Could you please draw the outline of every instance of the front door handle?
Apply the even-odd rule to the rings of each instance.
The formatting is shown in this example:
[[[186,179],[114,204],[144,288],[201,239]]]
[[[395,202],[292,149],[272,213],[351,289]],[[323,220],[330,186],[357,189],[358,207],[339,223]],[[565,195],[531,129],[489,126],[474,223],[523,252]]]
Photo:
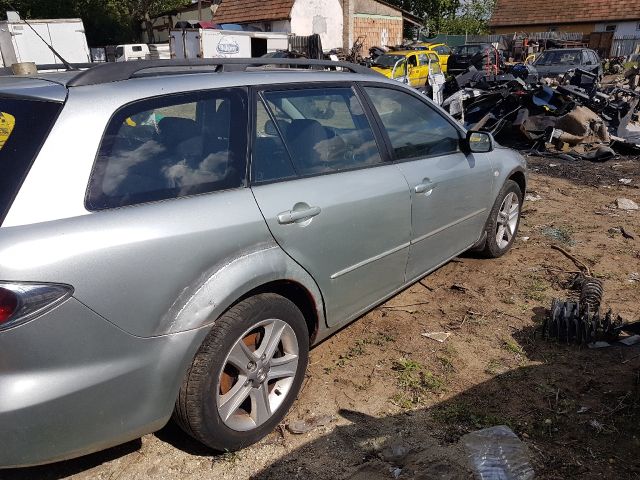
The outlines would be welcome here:
[[[430,196],[432,192],[435,187],[435,183],[430,183],[424,182],[426,183],[421,183],[416,185],[414,188],[414,192],[417,194],[423,194],[424,192],[425,196]]]
[[[303,221],[311,218],[321,213],[320,207],[309,207],[304,209],[298,210],[292,210],[281,213],[277,215],[278,223],[281,224],[290,224]]]

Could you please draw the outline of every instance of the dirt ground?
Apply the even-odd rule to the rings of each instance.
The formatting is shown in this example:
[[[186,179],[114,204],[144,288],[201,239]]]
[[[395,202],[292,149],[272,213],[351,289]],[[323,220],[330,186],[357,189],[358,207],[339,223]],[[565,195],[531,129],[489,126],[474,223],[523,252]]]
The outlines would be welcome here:
[[[302,435],[291,434],[284,425],[258,444],[237,453],[213,456],[170,424],[161,431],[125,445],[79,459],[41,467],[0,472],[2,479],[220,479],[386,479],[390,478],[455,479],[473,478],[460,439],[463,434],[492,425],[508,425],[527,446],[532,466],[540,479],[640,479],[640,346],[595,349],[559,344],[541,338],[536,332],[553,297],[568,297],[567,283],[576,267],[569,259],[549,246],[557,244],[587,264],[605,283],[604,303],[627,320],[640,319],[640,236],[625,239],[620,228],[640,234],[640,211],[626,212],[611,207],[619,196],[640,202],[640,160],[626,157],[600,164],[544,158],[530,158],[530,193],[541,199],[525,203],[518,241],[510,253],[496,261],[465,256],[455,260],[357,321],[312,351],[304,389],[285,422],[320,420],[323,424]],[[420,334],[441,331],[452,332],[442,344]],[[621,178],[631,179],[629,186],[619,182]]]

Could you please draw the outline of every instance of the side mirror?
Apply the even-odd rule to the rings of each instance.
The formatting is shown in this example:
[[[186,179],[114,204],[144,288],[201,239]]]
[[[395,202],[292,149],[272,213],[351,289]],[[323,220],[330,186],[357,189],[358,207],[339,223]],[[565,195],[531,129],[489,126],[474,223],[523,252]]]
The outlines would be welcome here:
[[[491,152],[494,147],[494,142],[492,136],[488,132],[468,131],[466,137],[463,141],[464,145],[462,145],[464,151],[468,153],[484,153]]]

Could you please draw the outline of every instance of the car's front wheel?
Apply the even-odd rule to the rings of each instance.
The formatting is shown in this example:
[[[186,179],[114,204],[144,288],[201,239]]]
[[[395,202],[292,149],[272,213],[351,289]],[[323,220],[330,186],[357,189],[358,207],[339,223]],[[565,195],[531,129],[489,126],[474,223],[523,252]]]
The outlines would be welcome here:
[[[486,241],[482,253],[485,257],[494,258],[502,256],[510,249],[515,239],[519,227],[521,206],[523,201],[523,194],[518,184],[512,180],[507,180],[498,195],[489,216],[486,227]]]
[[[219,318],[197,353],[181,387],[174,414],[178,424],[188,433],[204,444],[218,451],[234,451],[256,442],[273,430],[283,418],[295,399],[300,389],[308,361],[309,337],[305,320],[299,309],[288,299],[276,294],[261,294],[241,301]]]

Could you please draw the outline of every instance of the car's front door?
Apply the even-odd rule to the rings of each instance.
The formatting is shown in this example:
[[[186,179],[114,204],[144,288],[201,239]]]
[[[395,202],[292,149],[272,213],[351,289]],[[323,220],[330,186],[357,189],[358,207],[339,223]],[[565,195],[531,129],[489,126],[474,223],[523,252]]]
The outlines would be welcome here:
[[[349,320],[404,284],[411,225],[411,208],[409,190],[405,179],[395,165],[384,161],[363,106],[355,90],[347,84],[343,86],[261,90],[256,102],[256,135],[253,148],[251,172],[253,192],[270,230],[280,246],[314,277],[324,296],[328,325],[335,325]]]
[[[424,86],[426,84],[428,73],[428,69],[421,65],[418,59],[418,55],[414,54],[407,55],[407,62],[409,77],[409,83],[411,86],[418,87]]]
[[[460,132],[445,116],[418,96],[402,88],[367,86],[365,90],[372,102],[386,133],[395,160],[410,186],[412,201],[412,230],[410,256],[407,271],[407,280],[415,279],[465,250],[479,239],[491,206],[490,196],[493,174],[491,162],[487,155],[465,154],[460,150]]]

